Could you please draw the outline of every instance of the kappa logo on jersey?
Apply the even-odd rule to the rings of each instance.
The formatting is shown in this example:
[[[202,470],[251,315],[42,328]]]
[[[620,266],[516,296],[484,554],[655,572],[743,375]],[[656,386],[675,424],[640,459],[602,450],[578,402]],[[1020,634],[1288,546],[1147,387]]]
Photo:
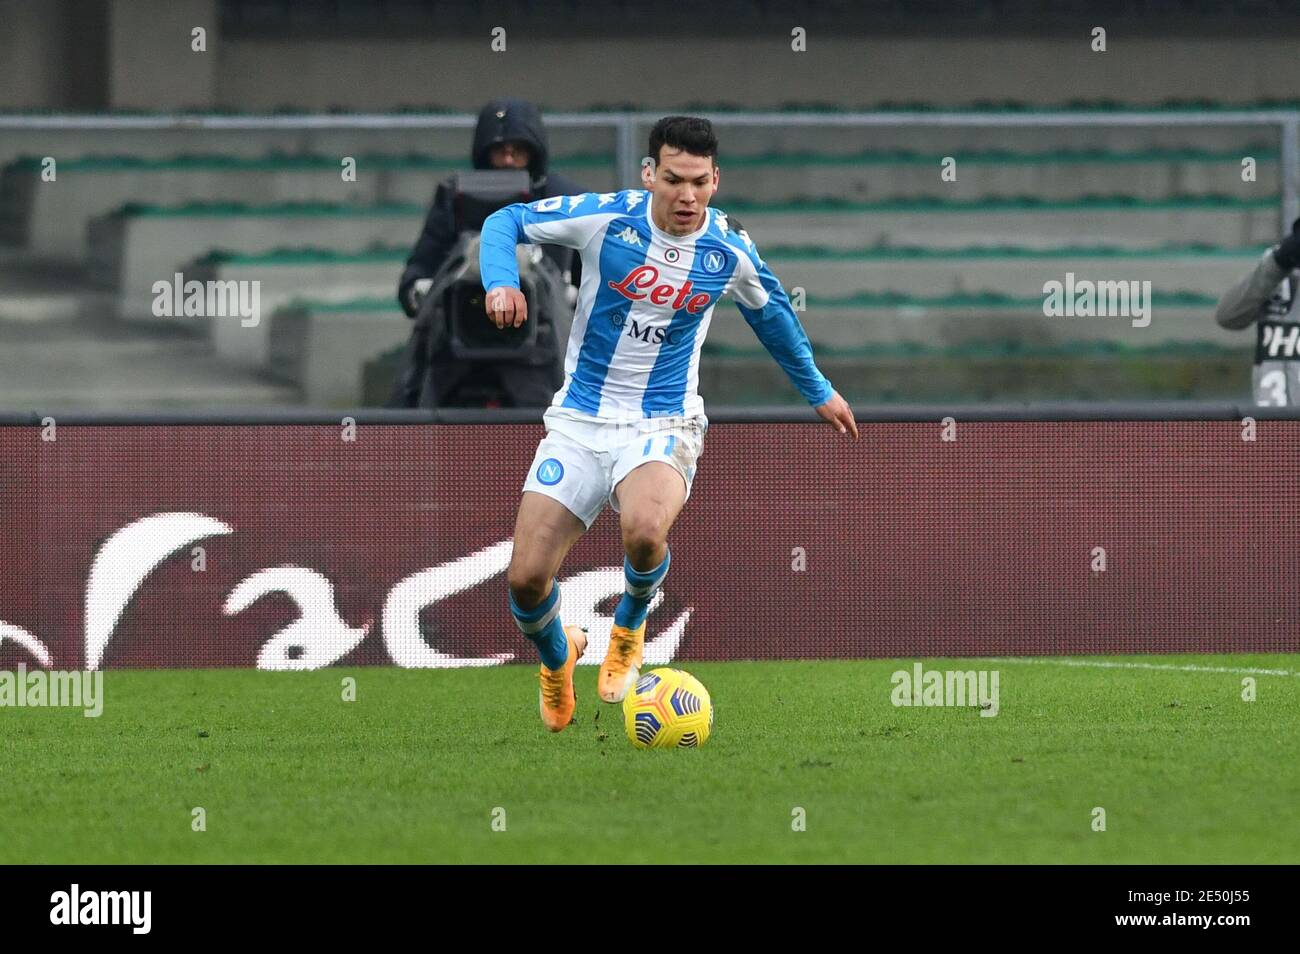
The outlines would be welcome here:
[[[643,199],[645,194],[638,192],[633,192],[628,195],[627,204],[627,209],[630,213]]]
[[[642,244],[640,236],[631,226],[626,226],[616,237],[628,244],[640,247]]]
[[[568,211],[571,213],[583,202],[585,195],[580,194],[569,197]]]
[[[604,193],[598,195],[598,208],[604,206],[613,202],[617,197],[616,193]]]
[[[652,265],[642,265],[635,268],[621,281],[607,283],[611,288],[630,301],[638,302],[648,299],[653,305],[669,305],[676,310],[684,309],[691,314],[698,314],[707,308],[711,300],[707,293],[693,293],[693,283],[688,279],[680,288],[668,283],[659,283],[660,271]]]

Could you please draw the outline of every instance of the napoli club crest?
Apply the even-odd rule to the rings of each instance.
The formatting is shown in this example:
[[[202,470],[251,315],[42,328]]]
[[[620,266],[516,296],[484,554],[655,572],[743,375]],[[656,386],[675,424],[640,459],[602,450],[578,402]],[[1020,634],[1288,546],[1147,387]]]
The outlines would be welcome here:
[[[561,480],[564,474],[563,464],[557,458],[547,458],[538,467],[537,476],[539,483],[548,486],[553,486]]]
[[[703,256],[701,262],[702,269],[708,274],[715,275],[723,271],[726,265],[726,255],[720,251],[716,250],[709,250]]]

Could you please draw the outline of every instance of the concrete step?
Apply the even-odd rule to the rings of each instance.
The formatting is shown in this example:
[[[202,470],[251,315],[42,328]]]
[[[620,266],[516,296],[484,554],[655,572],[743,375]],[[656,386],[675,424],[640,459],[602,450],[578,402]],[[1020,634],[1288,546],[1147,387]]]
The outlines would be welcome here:
[[[1113,355],[1046,355],[1041,357],[918,355],[864,359],[822,355],[818,363],[832,384],[852,404],[1010,401],[1119,400],[1250,400],[1252,347],[1243,348],[1203,354],[1141,352]],[[783,404],[807,406],[776,363],[763,358],[705,356],[701,358],[699,390],[707,404]]]
[[[208,343],[180,330],[139,332],[102,319],[54,319],[36,324],[0,319],[0,406],[7,410],[35,409],[39,411],[184,408],[295,405],[301,402],[299,389],[249,371],[230,368],[215,359]]]
[[[264,210],[217,211],[110,216],[95,220],[90,227],[90,276],[101,288],[118,290],[116,315],[127,320],[150,314],[155,282],[172,281],[177,269],[215,249],[234,249],[255,254],[278,248],[317,247],[345,252],[404,241],[419,234],[425,210],[415,204],[372,209],[287,212],[268,213]]]
[[[1209,237],[1221,245],[1264,248],[1279,240],[1278,210],[1275,206],[1243,207],[1203,205],[1122,208],[1074,206],[1013,210],[972,206],[961,209],[901,209],[825,211],[793,204],[777,209],[740,205],[734,211],[761,252],[772,246],[816,245],[841,250],[886,246],[916,246],[936,249],[1012,245],[1028,249],[1048,249],[1071,245],[1105,245],[1134,250],[1204,241]]]
[[[31,323],[72,320],[98,311],[104,312],[113,305],[112,296],[92,288],[83,267],[45,260],[27,250],[10,246],[0,248],[0,321]]]
[[[9,321],[27,324],[74,321],[110,314],[115,302],[114,295],[106,292],[47,291],[15,294],[0,293],[0,322]]]

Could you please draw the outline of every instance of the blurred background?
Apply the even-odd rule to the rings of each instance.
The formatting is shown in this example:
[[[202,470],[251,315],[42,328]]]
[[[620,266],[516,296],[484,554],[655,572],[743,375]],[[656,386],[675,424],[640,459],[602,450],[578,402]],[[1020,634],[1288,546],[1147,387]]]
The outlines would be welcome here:
[[[476,115],[485,102],[504,95],[530,100],[544,112],[552,170],[591,192],[632,187],[653,119],[675,111],[705,114],[719,126],[722,178],[716,204],[741,220],[796,301],[824,372],[851,402],[1248,399],[1255,334],[1221,330],[1212,317],[1217,296],[1248,272],[1296,214],[1300,18],[1291,4],[1253,0],[1033,4],[1017,2],[838,2],[810,5],[758,0],[681,4],[393,0],[0,0],[0,410],[381,406],[386,403],[413,325],[397,300],[398,283],[440,181],[468,167]],[[708,404],[801,403],[731,303],[719,304],[701,362],[700,390]],[[1152,319],[1045,317],[1043,285],[1077,279],[1151,282]],[[187,280],[258,282],[260,318],[157,316],[155,285],[180,274]]]

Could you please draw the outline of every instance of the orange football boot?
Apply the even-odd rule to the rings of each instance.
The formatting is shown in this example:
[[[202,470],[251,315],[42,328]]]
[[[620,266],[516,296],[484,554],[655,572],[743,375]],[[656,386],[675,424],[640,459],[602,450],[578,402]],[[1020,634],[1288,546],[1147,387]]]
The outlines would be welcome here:
[[[577,662],[585,650],[587,643],[586,631],[577,626],[565,626],[564,630],[568,647],[568,656],[563,666],[557,670],[550,670],[543,663],[540,667],[539,680],[539,707],[543,723],[550,732],[559,732],[575,721],[576,697],[573,682],[573,674]]]
[[[642,664],[646,625],[644,619],[638,628],[632,630],[615,624],[612,629],[607,654],[600,669],[598,688],[599,694],[604,701],[610,703],[621,702],[639,677]]]

